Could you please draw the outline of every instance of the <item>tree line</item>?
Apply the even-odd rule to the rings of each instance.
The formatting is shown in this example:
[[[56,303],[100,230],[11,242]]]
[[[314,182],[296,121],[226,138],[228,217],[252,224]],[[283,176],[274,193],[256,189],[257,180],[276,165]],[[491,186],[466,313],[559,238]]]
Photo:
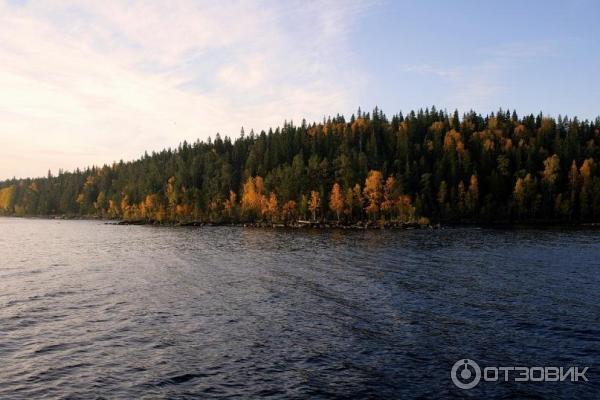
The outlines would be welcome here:
[[[339,115],[311,124],[304,121],[299,125],[286,122],[278,129],[240,135],[236,140],[218,135],[205,141],[184,142],[176,148],[145,154],[138,160],[88,168],[34,179],[12,179],[0,182],[0,214],[20,216],[79,216],[167,223],[208,222],[220,223],[257,222],[292,224],[299,220],[330,221],[345,224],[370,221],[399,223],[430,222],[514,222],[518,221],[589,222],[600,221],[600,118],[591,121],[565,117],[552,118],[538,114],[519,117],[515,111],[500,111],[483,116],[472,111],[461,116],[432,108],[404,114],[400,113],[388,118],[379,108],[365,113],[360,110],[348,119]]]

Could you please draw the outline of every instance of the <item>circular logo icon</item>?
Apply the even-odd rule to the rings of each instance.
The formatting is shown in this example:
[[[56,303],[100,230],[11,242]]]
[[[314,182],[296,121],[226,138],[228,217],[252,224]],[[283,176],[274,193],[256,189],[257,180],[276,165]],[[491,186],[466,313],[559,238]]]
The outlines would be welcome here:
[[[458,388],[465,389],[470,389],[476,386],[479,382],[481,378],[481,370],[479,366],[475,361],[468,359],[461,359],[454,364],[451,371],[451,378],[453,382]]]

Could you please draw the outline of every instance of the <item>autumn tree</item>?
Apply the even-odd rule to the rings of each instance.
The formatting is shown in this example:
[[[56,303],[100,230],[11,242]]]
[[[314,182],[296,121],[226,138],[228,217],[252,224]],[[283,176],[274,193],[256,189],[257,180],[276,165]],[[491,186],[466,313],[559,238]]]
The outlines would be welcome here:
[[[310,199],[308,205],[308,207],[312,214],[312,220],[315,221],[317,212],[320,206],[320,201],[321,203],[319,192],[315,191],[311,191],[310,195]]]
[[[523,216],[525,214],[527,201],[528,200],[525,182],[523,178],[518,178],[516,182],[514,187],[513,196],[516,202],[517,207],[519,216]],[[529,173],[527,176],[530,177]]]
[[[289,200],[283,205],[282,210],[282,219],[285,224],[287,224],[295,222],[297,218],[297,205],[295,201],[291,200]]]
[[[234,220],[236,218],[237,214],[237,195],[234,191],[229,191],[229,196],[225,203],[224,208],[226,213],[230,220]]]
[[[555,185],[556,185],[559,174],[560,168],[560,161],[559,157],[555,154],[547,158],[544,162],[544,169],[542,173],[542,182],[547,185],[550,191],[553,191]]]
[[[381,172],[375,170],[371,170],[368,175],[365,181],[364,195],[368,202],[366,212],[375,218],[376,218],[379,213],[383,195],[383,180]]]
[[[344,210],[345,205],[344,198],[340,185],[337,182],[333,185],[330,196],[330,201],[329,205],[331,210],[336,214],[338,222],[340,219],[340,215]]]
[[[264,185],[262,177],[258,176],[254,178],[250,176],[243,185],[243,194],[241,202],[242,211],[251,218],[253,218],[260,214],[263,208],[264,194],[263,196]]]
[[[557,191],[557,187],[560,169],[560,158],[555,154],[545,159],[544,164],[544,168],[542,172],[542,180],[541,178],[543,193],[543,201],[546,213],[550,212],[548,210],[555,206],[555,201],[554,196]]]
[[[582,164],[579,170],[579,173],[581,178],[580,207],[581,216],[584,218],[588,218],[592,213],[592,208],[590,204],[593,198],[593,194],[592,191],[593,185],[592,185],[595,167],[594,159],[588,157]]]
[[[472,216],[477,212],[479,205],[479,186],[478,179],[476,175],[471,175],[466,201],[469,214]]]
[[[7,213],[11,213],[14,209],[14,204],[16,189],[17,188],[13,185],[0,189],[0,211]]]
[[[396,207],[397,197],[397,186],[395,178],[393,176],[389,176],[386,180],[383,191],[383,200],[381,204],[381,209],[383,213],[389,217],[391,217]]]
[[[537,193],[537,183],[530,173],[523,178],[518,178],[515,184],[513,195],[516,202],[519,217],[535,215],[539,206],[539,201]]]
[[[268,201],[265,201],[266,205],[265,209],[266,209],[265,215],[266,215],[270,222],[274,222],[278,220],[279,216],[279,211],[277,195],[276,196],[275,192],[271,192],[269,196]]]

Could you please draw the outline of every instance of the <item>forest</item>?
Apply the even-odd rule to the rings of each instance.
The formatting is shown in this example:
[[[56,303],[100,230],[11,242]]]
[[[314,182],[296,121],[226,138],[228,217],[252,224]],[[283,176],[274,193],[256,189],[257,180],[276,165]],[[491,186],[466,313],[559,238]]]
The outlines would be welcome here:
[[[519,117],[515,111],[500,111],[483,116],[472,111],[461,116],[431,107],[404,115],[400,113],[389,118],[377,107],[371,112],[358,111],[348,119],[339,115],[327,118],[319,123],[285,123],[280,127],[259,133],[242,131],[235,140],[218,135],[205,141],[183,142],[177,148],[144,154],[139,160],[48,174],[42,178],[12,179],[0,182],[0,214],[12,216],[51,216],[113,219],[146,223],[250,223],[292,225],[308,221],[338,225],[366,224],[381,225],[456,223],[587,223],[600,221],[600,117],[593,121],[564,117],[553,118],[538,114]]]

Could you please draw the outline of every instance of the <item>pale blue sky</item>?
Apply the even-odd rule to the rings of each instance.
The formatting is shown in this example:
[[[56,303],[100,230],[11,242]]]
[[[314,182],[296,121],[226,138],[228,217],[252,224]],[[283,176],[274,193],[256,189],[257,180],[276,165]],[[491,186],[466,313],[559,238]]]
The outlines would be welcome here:
[[[360,67],[369,72],[370,84],[359,99],[365,104],[380,103],[384,110],[406,109],[427,104],[434,104],[451,109],[473,108],[482,113],[502,107],[515,108],[521,112],[578,115],[585,118],[594,118],[600,114],[600,22],[600,2],[596,1],[472,1],[388,1],[376,7],[362,19],[353,42],[362,56]]]
[[[390,114],[433,105],[450,110],[489,112],[502,107],[524,113],[569,114],[591,119],[600,114],[600,80],[597,76],[600,54],[599,1],[430,1],[352,0],[222,1],[173,0],[168,2],[140,0],[126,1],[64,0],[0,1],[0,178],[44,175],[49,168],[54,171],[137,158],[140,154],[219,133],[235,137],[241,128],[260,130],[279,125],[285,120],[321,120],[324,115],[352,114],[359,106],[368,111],[377,105]]]

